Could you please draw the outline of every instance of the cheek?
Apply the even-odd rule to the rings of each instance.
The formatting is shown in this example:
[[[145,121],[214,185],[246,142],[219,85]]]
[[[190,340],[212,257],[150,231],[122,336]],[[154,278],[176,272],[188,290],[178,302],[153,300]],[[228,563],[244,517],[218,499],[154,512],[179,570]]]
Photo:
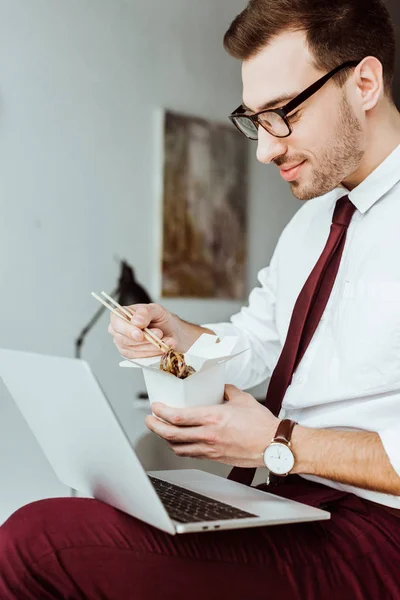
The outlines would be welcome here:
[[[337,134],[337,118],[332,118],[324,111],[312,110],[303,114],[301,119],[293,126],[293,135],[289,138],[292,149],[292,152],[303,153],[311,158],[319,156],[326,151],[327,147],[331,145]]]

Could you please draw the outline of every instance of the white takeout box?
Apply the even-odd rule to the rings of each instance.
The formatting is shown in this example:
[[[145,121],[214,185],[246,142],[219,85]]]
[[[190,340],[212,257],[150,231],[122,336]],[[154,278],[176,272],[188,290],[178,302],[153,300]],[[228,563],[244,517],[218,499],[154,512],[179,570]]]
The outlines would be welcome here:
[[[239,338],[235,336],[229,336],[222,338],[213,335],[203,334],[184,355],[186,363],[194,368],[196,372],[184,380],[180,379],[169,373],[160,370],[160,357],[155,357],[131,360],[125,360],[119,364],[123,367],[142,368],[150,403],[161,402],[173,407],[206,406],[222,404],[224,399],[225,376],[225,366],[227,362],[246,351],[234,352]]]

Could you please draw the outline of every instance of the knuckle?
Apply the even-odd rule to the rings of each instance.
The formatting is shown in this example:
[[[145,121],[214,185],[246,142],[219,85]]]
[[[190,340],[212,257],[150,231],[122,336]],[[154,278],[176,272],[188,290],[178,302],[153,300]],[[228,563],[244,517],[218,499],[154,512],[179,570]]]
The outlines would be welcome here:
[[[205,439],[206,443],[211,446],[215,446],[217,443],[217,437],[215,433],[208,433]]]
[[[218,460],[222,459],[222,455],[220,451],[217,449],[213,447],[209,449],[208,453],[208,457],[213,460]]]
[[[174,425],[178,425],[178,426],[182,424],[183,420],[182,416],[178,414],[176,414],[171,417],[171,421]]]
[[[210,425],[217,425],[221,422],[222,416],[221,412],[216,410],[215,411],[209,412],[206,416],[206,423]]]
[[[219,410],[220,411],[215,411],[212,415],[211,419],[211,423],[214,425],[219,425],[222,421],[223,417],[225,417],[225,414],[221,413],[223,412]]]
[[[165,434],[164,438],[170,442],[175,442],[177,438],[176,433],[172,431],[167,431]]]
[[[136,343],[140,343],[143,342],[144,338],[144,336],[143,332],[140,328],[136,327],[133,327],[131,335],[132,339],[134,339]],[[134,338],[133,336],[134,334]]]
[[[174,446],[173,449],[174,453],[178,456],[183,457],[189,457],[190,455],[188,452],[182,449],[178,446]]]

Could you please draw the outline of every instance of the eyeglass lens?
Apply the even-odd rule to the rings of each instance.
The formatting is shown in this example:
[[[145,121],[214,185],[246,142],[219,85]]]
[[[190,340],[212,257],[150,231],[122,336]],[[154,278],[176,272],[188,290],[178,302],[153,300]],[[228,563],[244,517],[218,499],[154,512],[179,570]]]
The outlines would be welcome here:
[[[279,114],[272,112],[266,112],[268,113],[263,113],[258,116],[258,121],[270,134],[280,137],[284,137],[288,135],[290,131],[285,121]],[[248,118],[239,116],[234,119],[241,132],[247,137],[251,139],[258,139],[258,127],[253,121]]]

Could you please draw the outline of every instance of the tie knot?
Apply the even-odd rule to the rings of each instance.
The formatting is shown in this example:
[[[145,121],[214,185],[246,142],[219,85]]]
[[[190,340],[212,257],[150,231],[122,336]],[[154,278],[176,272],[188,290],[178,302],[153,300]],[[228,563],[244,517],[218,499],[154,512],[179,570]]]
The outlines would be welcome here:
[[[347,195],[338,200],[336,204],[333,216],[332,222],[343,226],[348,227],[351,221],[353,215],[356,209],[350,200]]]

